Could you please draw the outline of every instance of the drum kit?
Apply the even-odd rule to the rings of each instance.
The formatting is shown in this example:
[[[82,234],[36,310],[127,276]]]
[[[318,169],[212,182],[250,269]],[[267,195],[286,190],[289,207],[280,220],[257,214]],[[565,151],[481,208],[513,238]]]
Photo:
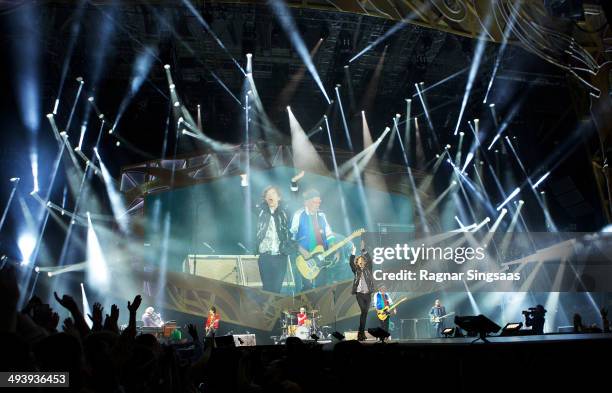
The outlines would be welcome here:
[[[282,335],[278,340],[283,341],[290,337],[297,337],[303,340],[309,340],[314,339],[310,336],[315,335],[320,338],[328,338],[330,327],[328,326],[323,326],[319,327],[318,321],[321,317],[318,310],[312,310],[306,313],[307,317],[301,326],[297,324],[297,317],[298,311],[287,310],[282,312],[281,323],[282,331]]]

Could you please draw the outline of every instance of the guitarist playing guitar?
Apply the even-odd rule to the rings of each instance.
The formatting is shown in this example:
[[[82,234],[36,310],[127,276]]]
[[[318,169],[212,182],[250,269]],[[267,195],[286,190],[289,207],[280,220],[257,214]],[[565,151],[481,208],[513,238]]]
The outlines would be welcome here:
[[[304,259],[309,259],[312,253],[317,247],[326,250],[335,242],[335,237],[324,213],[319,210],[321,203],[321,198],[319,192],[313,188],[303,192],[304,208],[298,210],[293,216],[290,229],[294,240],[298,242],[299,252]],[[301,288],[296,288],[296,292],[313,288],[314,279],[303,278],[296,272],[295,277],[301,278],[302,283]],[[334,256],[335,261],[339,259],[339,252],[336,252]]]
[[[442,337],[442,331],[444,328],[444,318],[447,314],[445,307],[441,303],[439,299],[436,299],[433,306],[430,311],[430,316],[432,327],[435,332],[435,337]]]
[[[387,318],[381,319],[379,318],[381,328],[388,332],[389,328],[390,314],[395,315],[398,311],[393,307],[393,302],[390,296],[386,291],[386,287],[384,285],[379,287],[379,291],[375,295],[374,300],[377,312],[383,311],[384,309],[390,310]]]

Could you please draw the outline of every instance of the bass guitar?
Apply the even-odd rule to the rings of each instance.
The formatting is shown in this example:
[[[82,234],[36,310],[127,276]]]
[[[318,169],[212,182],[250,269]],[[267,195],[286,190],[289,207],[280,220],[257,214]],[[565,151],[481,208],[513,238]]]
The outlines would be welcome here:
[[[331,246],[328,250],[324,250],[323,246],[317,246],[311,252],[308,258],[306,258],[301,254],[296,257],[296,265],[299,272],[304,278],[311,280],[317,277],[322,269],[332,264],[332,262],[327,258],[353,239],[362,235],[366,231],[363,228],[356,231],[341,241]]]
[[[378,319],[382,321],[386,320],[389,316],[391,312],[394,309],[400,304],[406,300],[407,300],[407,297],[404,297],[392,305],[390,306],[386,306],[382,309],[378,309],[376,310]]]

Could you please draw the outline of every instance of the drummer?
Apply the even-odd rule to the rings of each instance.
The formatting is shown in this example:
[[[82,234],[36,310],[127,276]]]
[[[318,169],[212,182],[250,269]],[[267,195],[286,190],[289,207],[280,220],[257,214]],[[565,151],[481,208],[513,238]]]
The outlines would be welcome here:
[[[297,325],[300,326],[309,325],[309,322],[308,315],[306,312],[306,311],[305,307],[301,307],[298,313],[297,314]]]

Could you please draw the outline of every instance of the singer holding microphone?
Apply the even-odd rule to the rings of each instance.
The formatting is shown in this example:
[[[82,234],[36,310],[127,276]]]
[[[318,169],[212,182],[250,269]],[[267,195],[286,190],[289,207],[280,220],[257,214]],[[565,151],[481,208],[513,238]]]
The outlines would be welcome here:
[[[281,202],[281,193],[278,187],[271,185],[265,188],[262,193],[262,202],[255,206],[256,223],[256,253],[259,254],[258,263],[259,270],[264,290],[277,293],[281,293],[283,281],[287,270],[289,257],[297,251],[289,230],[289,217],[286,209]],[[304,170],[291,179],[291,190],[295,192],[298,188],[297,183],[304,175]],[[246,175],[242,175],[242,187],[248,187],[248,180]]]
[[[141,318],[144,327],[162,327],[164,323],[159,313],[156,313],[153,307],[147,307]]]

